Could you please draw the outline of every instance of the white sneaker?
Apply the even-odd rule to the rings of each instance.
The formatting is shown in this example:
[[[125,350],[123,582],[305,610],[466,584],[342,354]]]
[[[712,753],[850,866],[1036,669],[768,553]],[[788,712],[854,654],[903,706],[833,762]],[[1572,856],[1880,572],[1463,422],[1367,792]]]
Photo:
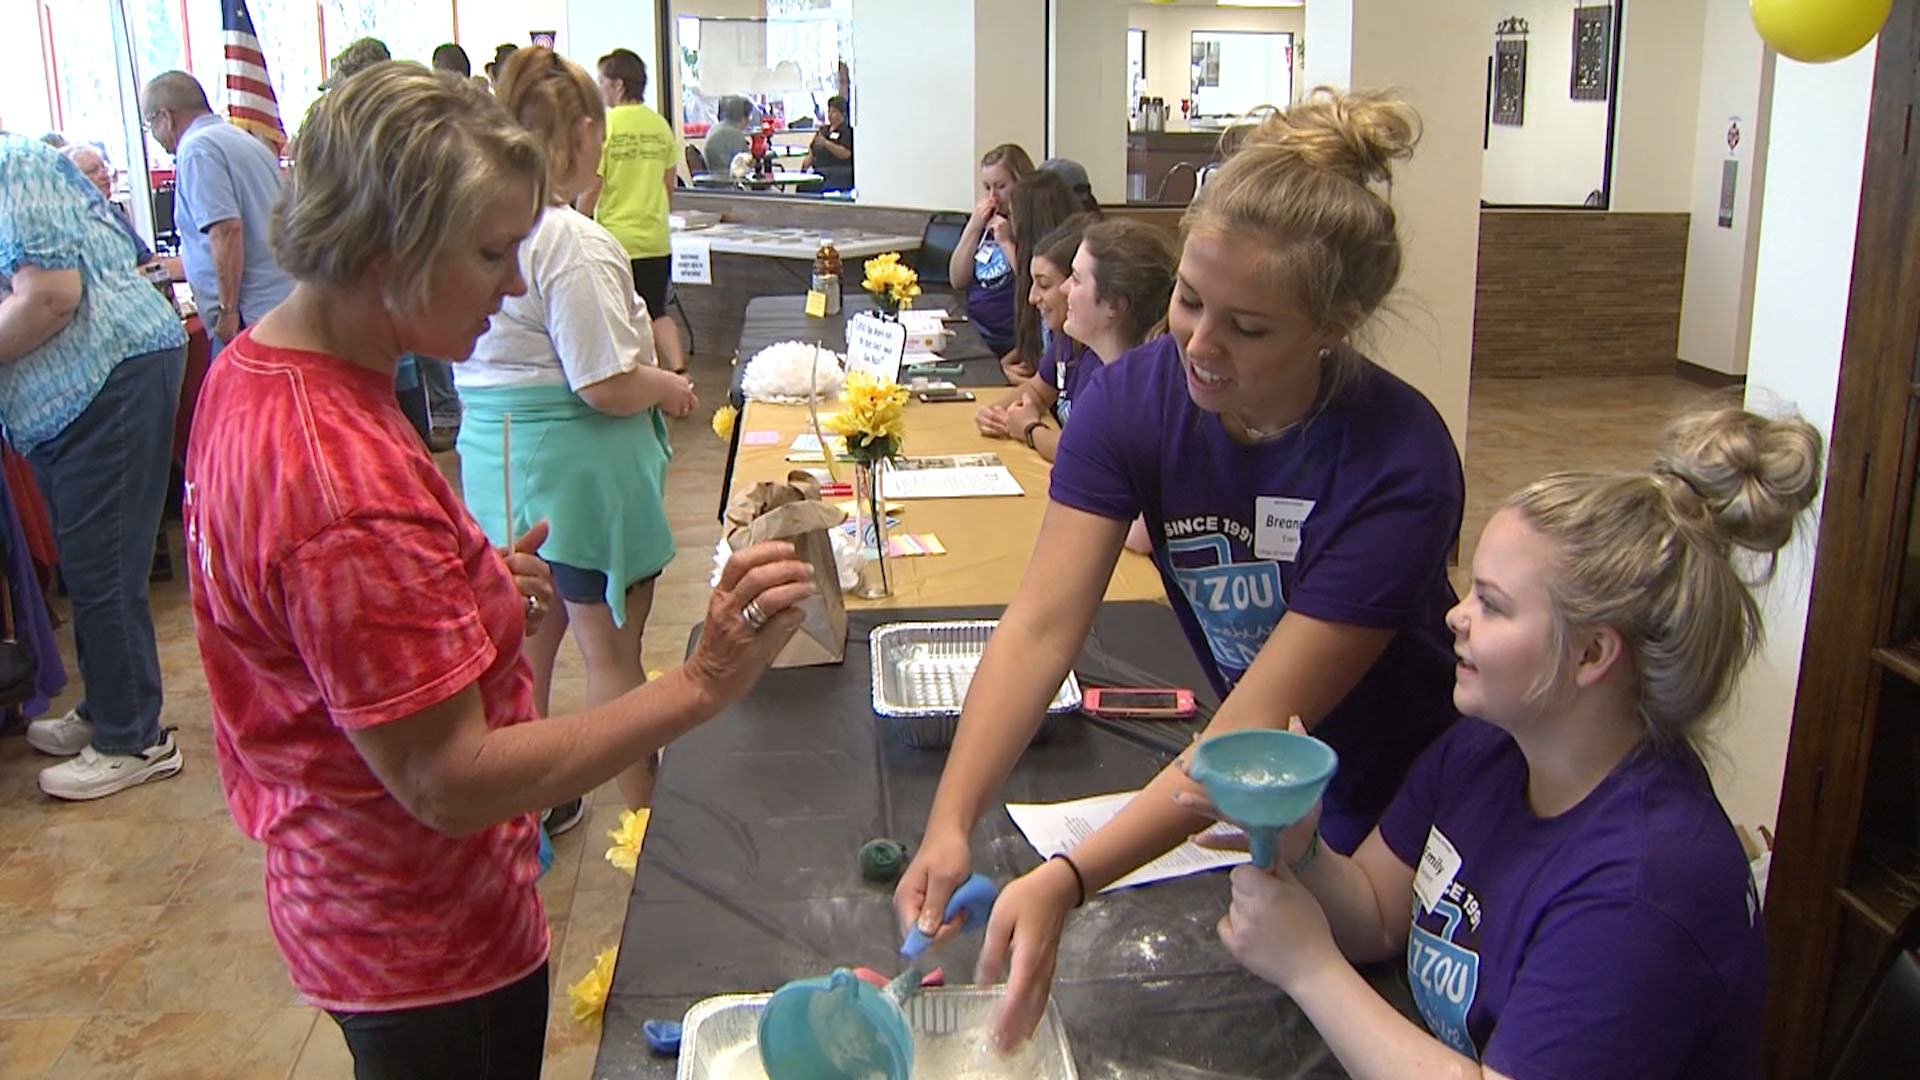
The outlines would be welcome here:
[[[79,715],[76,708],[57,718],[33,720],[28,726],[25,739],[35,751],[54,756],[72,757],[90,745],[93,724]]]
[[[82,749],[74,759],[43,769],[39,774],[39,787],[47,794],[58,798],[77,801],[101,798],[148,781],[167,778],[177,774],[183,766],[183,756],[176,746],[171,729],[164,729],[160,743],[136,755],[111,755],[98,753],[89,746]]]

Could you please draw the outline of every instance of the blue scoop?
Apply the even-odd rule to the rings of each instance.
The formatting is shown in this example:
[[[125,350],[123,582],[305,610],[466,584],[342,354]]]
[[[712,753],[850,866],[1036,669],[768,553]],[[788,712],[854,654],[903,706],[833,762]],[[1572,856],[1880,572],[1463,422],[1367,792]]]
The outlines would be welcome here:
[[[1277,833],[1303,818],[1321,796],[1337,768],[1338,757],[1331,747],[1317,739],[1288,731],[1259,729],[1233,732],[1204,740],[1195,748],[1188,770],[1227,820],[1247,831],[1254,866],[1269,870],[1275,862]]]
[[[915,926],[899,952],[910,961],[907,969],[884,989],[877,989],[841,967],[827,976],[793,981],[775,991],[761,1015],[757,1033],[761,1062],[770,1080],[863,1080],[878,1075],[893,1080],[910,1080],[914,1039],[900,1004],[918,992],[923,978],[922,959],[933,942]],[[975,873],[952,895],[943,917],[948,921],[965,912],[964,932],[983,930],[998,892],[985,876]]]

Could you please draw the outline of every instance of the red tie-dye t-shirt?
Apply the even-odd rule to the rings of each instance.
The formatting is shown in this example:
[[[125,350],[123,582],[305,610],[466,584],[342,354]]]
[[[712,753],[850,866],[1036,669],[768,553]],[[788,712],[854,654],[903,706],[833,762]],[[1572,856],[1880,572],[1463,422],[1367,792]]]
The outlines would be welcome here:
[[[266,888],[271,927],[297,987],[314,1005],[338,1011],[385,1011],[465,999],[517,981],[546,961],[550,935],[537,893],[537,826],[531,814],[458,838],[421,824],[385,789],[345,733],[409,717],[477,682],[490,729],[533,718],[530,673],[521,656],[525,606],[507,570],[396,407],[391,377],[324,355],[260,346],[247,333],[222,354],[201,388],[188,452],[186,521],[196,633],[208,681],[220,774],[232,814],[244,832],[266,845]]]

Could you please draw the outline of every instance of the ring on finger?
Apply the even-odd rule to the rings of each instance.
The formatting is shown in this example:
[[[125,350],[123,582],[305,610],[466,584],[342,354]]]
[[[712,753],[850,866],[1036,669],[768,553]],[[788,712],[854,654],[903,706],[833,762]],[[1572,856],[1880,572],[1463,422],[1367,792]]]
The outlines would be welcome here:
[[[526,607],[526,618],[531,619],[537,616],[541,609],[540,603],[537,597],[531,594],[524,596]]]
[[[742,612],[742,616],[751,629],[757,632],[766,626],[770,618],[756,597],[746,605]]]

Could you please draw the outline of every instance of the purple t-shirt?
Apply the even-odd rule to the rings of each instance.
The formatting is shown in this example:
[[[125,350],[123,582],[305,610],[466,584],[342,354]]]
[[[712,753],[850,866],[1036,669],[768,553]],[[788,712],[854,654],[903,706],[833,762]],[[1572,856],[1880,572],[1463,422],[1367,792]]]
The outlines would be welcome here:
[[[1348,853],[1364,839],[1421,751],[1457,716],[1451,701],[1454,656],[1443,618],[1456,599],[1445,573],[1461,521],[1464,483],[1457,453],[1445,423],[1421,393],[1370,362],[1312,420],[1269,442],[1248,446],[1235,442],[1217,417],[1192,404],[1177,346],[1168,336],[1135,348],[1102,369],[1078,394],[1052,470],[1051,498],[1058,503],[1120,521],[1145,513],[1163,582],[1191,646],[1218,694],[1234,687],[1284,613],[1291,609],[1316,619],[1398,631],[1378,660],[1315,731],[1340,754],[1340,767],[1326,794],[1323,832],[1329,845]]]
[[[1435,1037],[1504,1074],[1525,1080],[1596,1078],[1747,1080],[1760,1076],[1760,1025],[1768,968],[1756,894],[1741,846],[1699,761],[1690,751],[1639,748],[1578,805],[1555,818],[1538,819],[1526,805],[1527,763],[1511,736],[1484,721],[1466,717],[1424,754],[1379,825],[1384,841],[1406,865],[1443,867],[1431,877],[1432,910],[1416,894],[1407,958],[1414,997]]]
[[[1013,345],[1016,278],[1010,252],[990,234],[983,237],[975,252],[973,274],[967,297],[967,313],[981,339],[999,354],[1010,351]]]
[[[1062,332],[1057,332],[1053,336],[1038,365],[1040,378],[1058,394],[1052,411],[1063,429],[1068,423],[1073,400],[1082,393],[1086,385],[1105,365],[1089,348],[1075,341]]]

